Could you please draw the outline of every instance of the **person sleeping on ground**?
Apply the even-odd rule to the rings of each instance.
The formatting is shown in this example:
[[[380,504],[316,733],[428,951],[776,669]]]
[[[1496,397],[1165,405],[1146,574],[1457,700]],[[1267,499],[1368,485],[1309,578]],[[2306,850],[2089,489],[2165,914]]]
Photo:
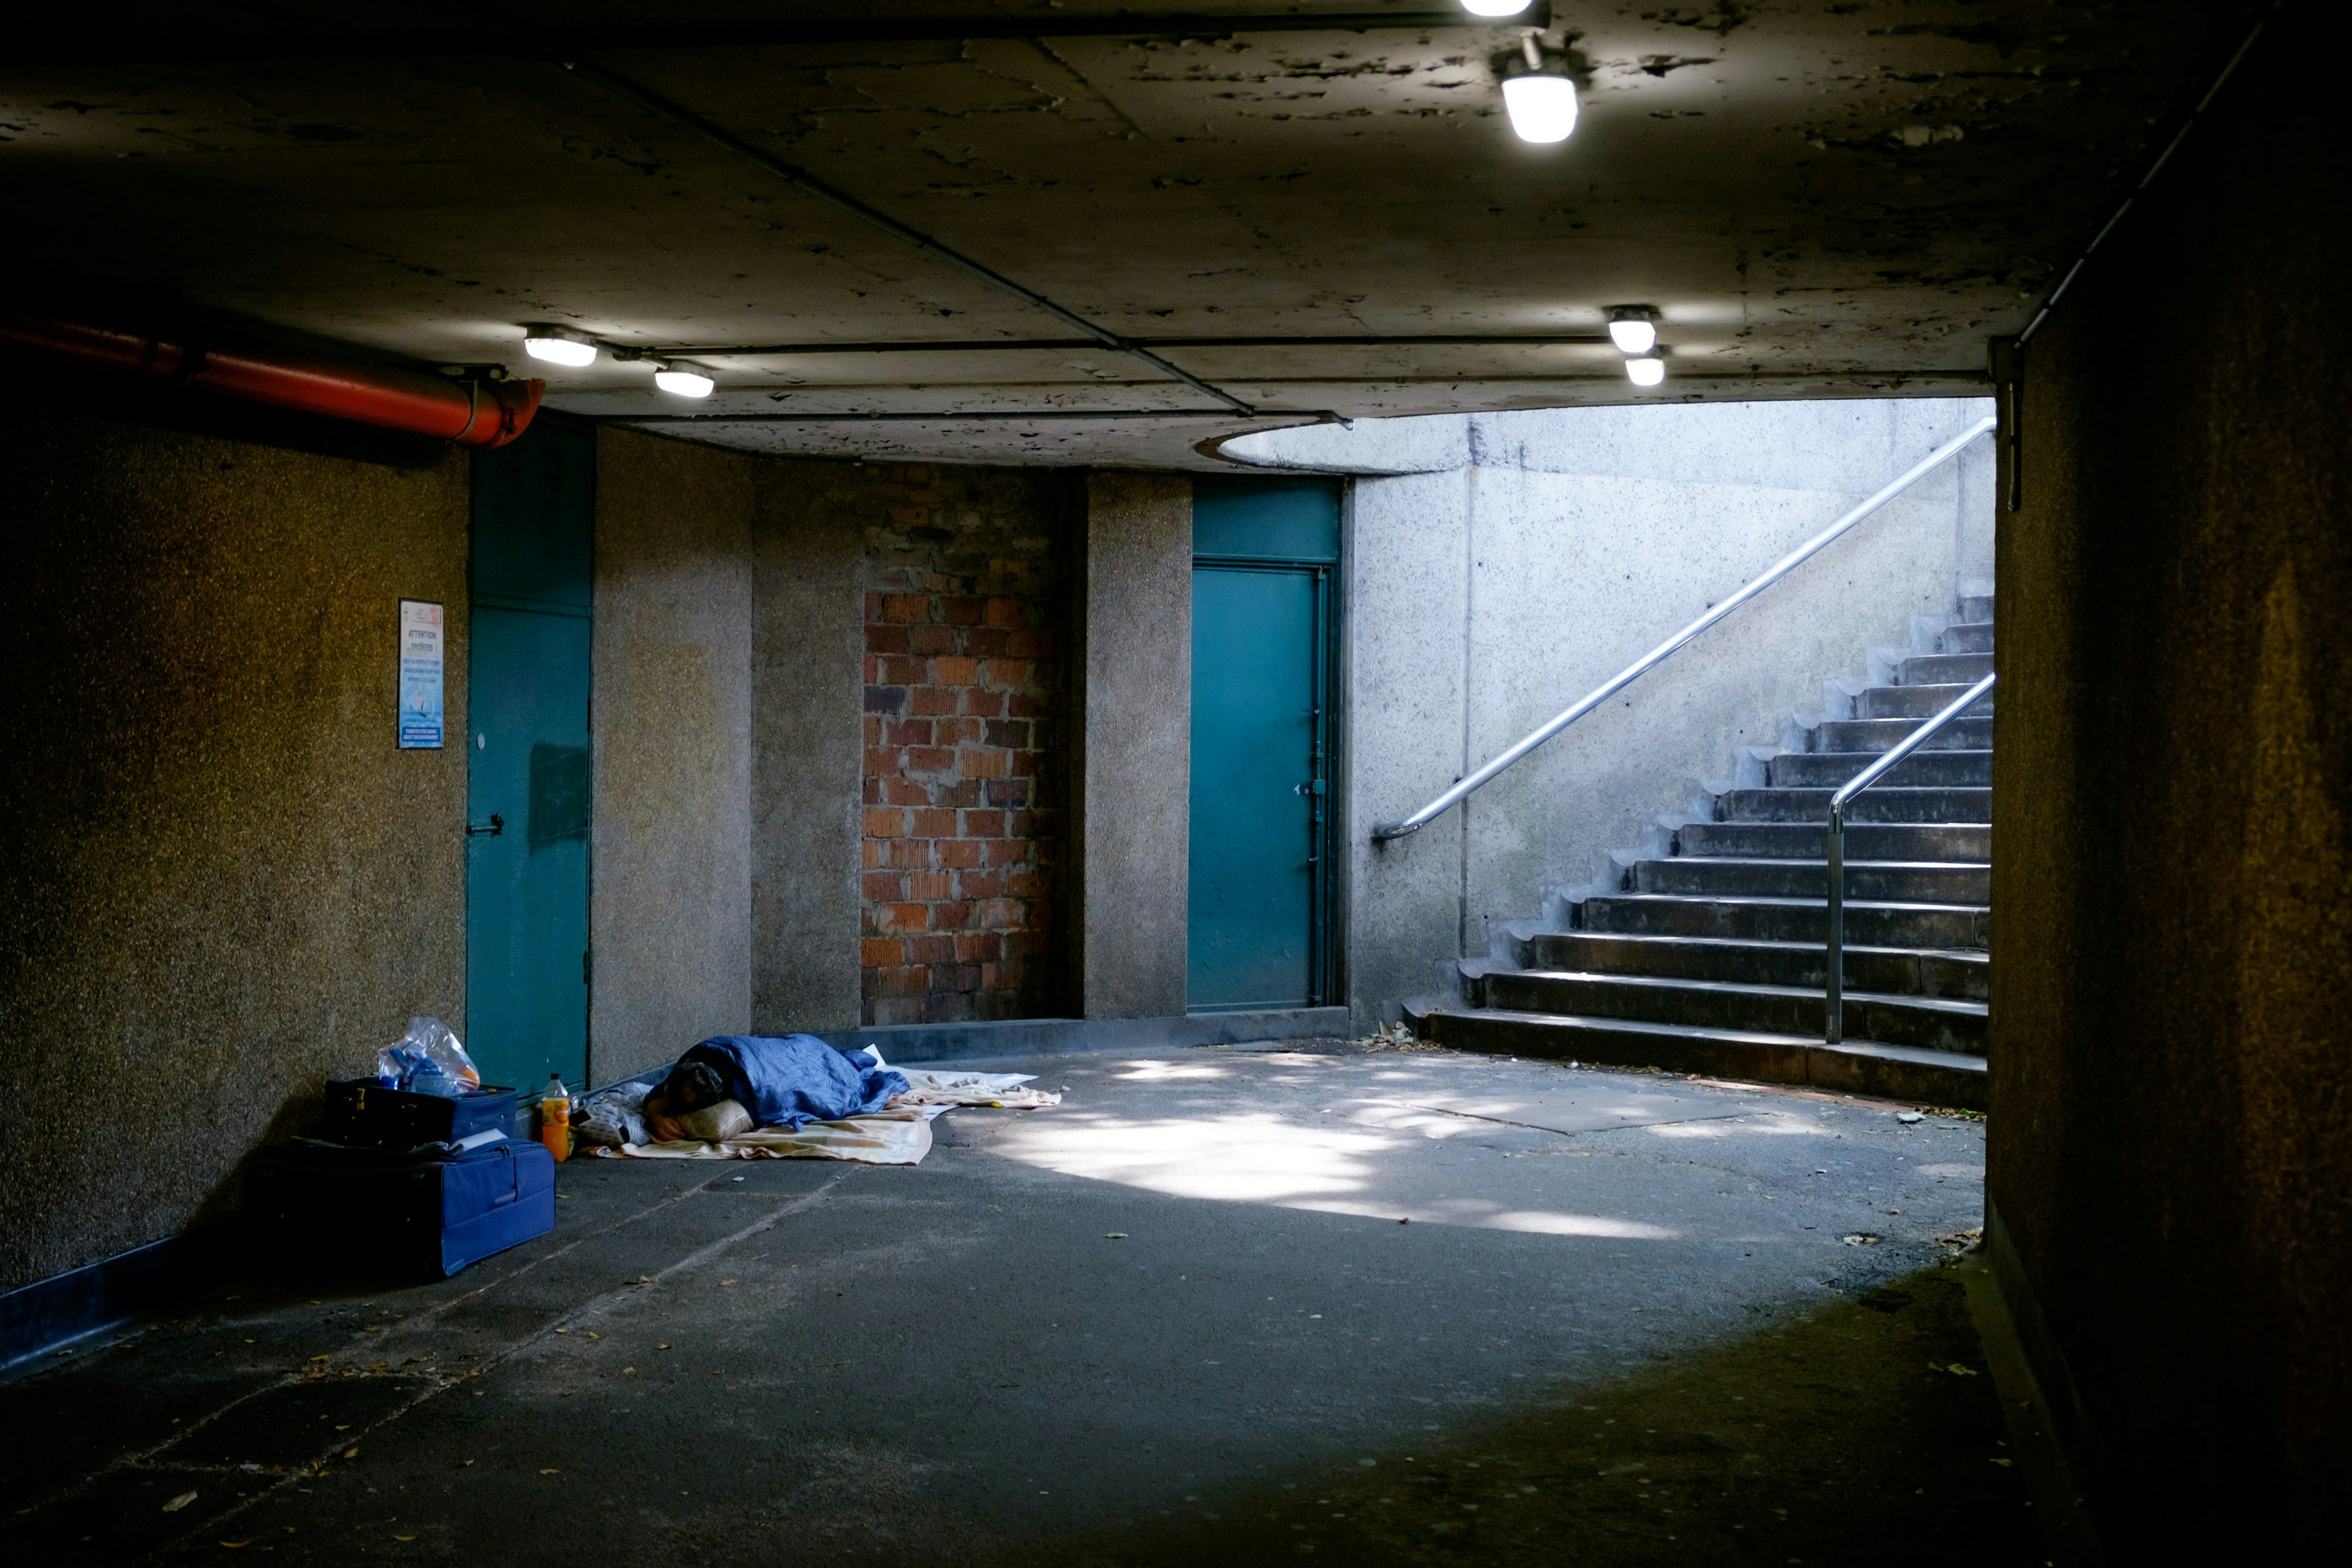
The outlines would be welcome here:
[[[646,1096],[640,1112],[651,1142],[695,1139],[716,1142],[758,1128],[798,1129],[811,1121],[837,1120],[883,1110],[892,1096],[909,1091],[906,1077],[880,1065],[879,1053],[867,1050],[845,1055],[812,1035],[714,1037],[687,1050],[658,1087]]]

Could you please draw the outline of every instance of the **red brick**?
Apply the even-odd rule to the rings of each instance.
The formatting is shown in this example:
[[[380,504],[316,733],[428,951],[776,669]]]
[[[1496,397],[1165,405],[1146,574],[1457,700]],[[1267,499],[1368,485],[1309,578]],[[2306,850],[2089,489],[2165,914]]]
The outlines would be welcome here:
[[[960,718],[951,721],[942,720],[938,721],[941,728],[941,732],[937,739],[937,744],[979,744],[983,741],[987,721],[975,718]]]
[[[982,622],[985,607],[980,599],[968,597],[950,597],[940,600],[939,618],[941,622],[962,626],[976,626]]]
[[[966,838],[1001,839],[1005,830],[1005,816],[1001,810],[972,810],[964,812],[962,830]]]
[[[929,929],[929,910],[926,905],[915,903],[886,903],[877,909],[875,929],[882,932],[919,932]]]
[[[1036,870],[1024,870],[1003,874],[1003,886],[1004,893],[1016,898],[1035,898],[1048,891],[1049,879],[1044,872]],[[964,890],[970,892],[968,874]]]
[[[917,773],[947,773],[955,767],[956,758],[954,752],[943,748],[929,747],[915,747],[906,751],[904,766],[908,772]]]
[[[1006,653],[1010,634],[1002,628],[985,627],[973,627],[964,635],[964,652],[980,657],[995,657]]]
[[[958,751],[958,765],[964,778],[1002,779],[1007,775],[1008,756],[1004,752],[985,748],[965,747]]]
[[[899,938],[864,938],[860,943],[860,963],[869,968],[898,965],[906,961],[908,943]],[[949,943],[951,949],[957,944],[951,938]],[[926,941],[936,941],[940,939],[922,939]]]
[[[882,615],[883,597],[880,594],[869,593],[865,595],[865,619],[869,622],[878,620]]]
[[[983,795],[990,805],[1015,808],[1028,805],[1030,797],[1030,781],[1024,779],[1007,778],[988,783]]]
[[[1001,933],[991,931],[959,933],[952,939],[956,961],[966,963],[992,963],[1003,952],[1003,938]]]
[[[887,904],[905,900],[908,896],[906,890],[908,878],[905,872],[887,870],[869,870],[862,873],[860,879],[861,897],[870,902]]]
[[[885,865],[884,854],[889,844],[899,841],[884,841],[866,839],[861,842],[861,865],[867,869]]]
[[[997,597],[987,601],[984,621],[990,626],[1009,628],[1019,627],[1024,624],[1018,602],[1010,598]]]
[[[983,845],[972,840],[950,838],[941,840],[937,847],[939,865],[950,868],[967,868],[978,867],[982,863]]]
[[[984,928],[998,929],[1018,927],[1023,925],[1025,912],[1019,900],[996,899],[979,905],[977,910],[979,924]]]
[[[929,805],[929,793],[928,787],[918,782],[897,775],[883,779],[867,781],[878,786],[881,794],[879,804],[906,806]]]
[[[918,936],[906,942],[907,958],[911,962],[931,965],[948,964],[957,962],[958,939],[949,934]]]
[[[957,834],[957,816],[953,809],[927,807],[914,811],[912,832],[918,836],[939,838],[953,838]]]
[[[885,724],[884,745],[894,748],[913,745],[929,745],[934,743],[934,729],[936,721],[928,719],[891,720]]]
[[[957,874],[955,891],[957,897],[977,900],[997,898],[1007,891],[1003,873],[992,870],[965,870]]]
[[[927,870],[911,873],[908,876],[905,898],[924,902],[937,902],[955,896],[954,874],[945,871]]]
[[[1024,837],[1008,837],[988,842],[985,846],[985,863],[992,868],[1003,868],[1026,863],[1032,854],[1033,845]]]
[[[934,906],[930,929],[952,931],[971,927],[972,905],[963,902],[950,902]]]
[[[900,688],[866,684],[863,695],[863,712],[874,714],[898,714],[903,710],[907,699],[907,692]]]
[[[886,776],[897,773],[901,768],[901,753],[895,750],[884,748],[867,749],[865,753],[862,772],[865,776]]]
[[[1033,661],[1005,658],[986,659],[982,674],[982,680],[988,685],[1009,690],[1029,687],[1035,679],[1036,666]]]
[[[926,680],[928,660],[910,657],[887,656],[879,658],[879,675],[870,678],[870,683],[889,686],[915,686]]]
[[[927,869],[931,866],[930,841],[913,838],[898,838],[880,842],[885,853],[881,864],[898,869]]]
[[[929,990],[929,971],[923,966],[911,965],[874,971],[880,994],[900,995],[920,995]]]
[[[887,997],[872,999],[868,1004],[871,1023],[877,1026],[911,1024],[923,1022],[923,1011],[926,999],[911,997]]]
[[[1013,717],[1041,718],[1049,715],[1050,704],[1045,699],[1023,693],[1008,694],[1006,700],[1006,713]]]
[[[957,710],[957,693],[953,689],[932,686],[917,686],[908,692],[908,711],[913,715],[932,716],[954,715]]]
[[[973,1015],[972,997],[961,992],[945,994],[935,992],[924,999],[922,1022],[932,1024],[960,1023],[970,1020]]]
[[[987,744],[1010,749],[1017,752],[1031,748],[1032,721],[1018,719],[991,721],[984,724],[984,737]],[[904,743],[894,740],[892,743]]]
[[[882,781],[872,776],[867,776],[862,782],[862,804],[868,805],[884,804]]]
[[[927,597],[919,595],[889,595],[885,597],[879,618],[891,623],[910,624],[928,622],[932,619],[932,602]]]
[[[1007,816],[1007,837],[1026,840],[1040,837],[1047,826],[1037,813],[1015,809]]]
[[[887,807],[868,807],[864,812],[864,830],[866,837],[881,838],[895,837],[903,834],[905,827],[905,813],[899,809]]]
[[[1015,750],[1012,755],[1009,771],[1013,778],[1034,779],[1045,772],[1043,755],[1035,751]]]
[[[1013,632],[1006,639],[1005,653],[1014,657],[1034,659],[1048,658],[1052,651],[1052,634],[1043,631],[1024,630]]]
[[[908,651],[920,656],[953,655],[958,652],[960,639],[955,626],[942,625],[929,625],[910,628],[908,648],[885,651]]]
[[[933,660],[933,680],[940,685],[971,685],[978,682],[980,660],[967,657],[942,657]]]
[[[904,655],[909,651],[909,637],[906,627],[889,626],[867,626],[865,631],[866,652],[872,655]]]
[[[961,694],[962,711],[967,715],[986,719],[996,718],[1003,713],[1007,700],[1005,694],[974,687],[966,689]]]
[[[983,803],[983,784],[979,781],[958,780],[951,783],[943,782],[934,786],[932,804],[961,808],[981,806]]]

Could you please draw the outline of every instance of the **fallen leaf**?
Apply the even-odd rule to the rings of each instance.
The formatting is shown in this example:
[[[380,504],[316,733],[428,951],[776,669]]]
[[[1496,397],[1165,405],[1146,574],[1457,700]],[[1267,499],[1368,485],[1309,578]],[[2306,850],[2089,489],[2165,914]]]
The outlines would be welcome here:
[[[173,1498],[162,1506],[162,1511],[173,1512],[180,1510],[196,1499],[199,1494],[196,1490],[189,1490]]]
[[[347,1461],[358,1458],[359,1449],[355,1447],[345,1450],[341,1457]]]
[[[602,1335],[594,1331],[587,1331],[585,1336],[593,1340],[602,1339]]]
[[[572,1331],[567,1327],[558,1327],[553,1331],[558,1334],[567,1334]]]
[[[408,1535],[394,1534],[393,1539],[402,1542],[413,1542],[417,1538],[414,1535]]]
[[[471,1467],[476,1461],[469,1458],[460,1462],[460,1468]]]
[[[627,1366],[621,1370],[624,1375],[635,1374],[636,1369],[633,1366]]]
[[[373,1334],[380,1333],[382,1330],[382,1325],[364,1325],[361,1330],[363,1333]]]
[[[319,1354],[309,1359],[314,1363],[331,1361],[331,1355],[327,1354]]]
[[[667,1351],[673,1347],[667,1343],[661,1343],[656,1346],[657,1350]]]
[[[1991,1458],[1990,1462],[1998,1466],[2008,1468],[2011,1468],[2012,1462],[2009,1458]]]
[[[551,1468],[540,1469],[539,1474],[543,1475],[553,1475],[559,1473],[558,1469]]]

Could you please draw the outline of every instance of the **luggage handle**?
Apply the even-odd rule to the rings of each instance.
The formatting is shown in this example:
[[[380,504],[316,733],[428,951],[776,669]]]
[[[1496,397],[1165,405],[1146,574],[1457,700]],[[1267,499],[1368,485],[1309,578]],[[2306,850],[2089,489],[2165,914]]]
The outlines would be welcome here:
[[[493,1198],[491,1207],[511,1206],[520,1198],[520,1172],[511,1143],[499,1146],[499,1152],[509,1173],[509,1186],[507,1192]]]

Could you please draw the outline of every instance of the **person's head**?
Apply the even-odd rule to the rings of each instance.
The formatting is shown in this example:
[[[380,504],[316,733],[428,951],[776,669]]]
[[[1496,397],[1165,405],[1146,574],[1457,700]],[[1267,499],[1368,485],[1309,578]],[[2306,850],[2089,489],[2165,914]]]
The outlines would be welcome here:
[[[717,1070],[705,1061],[692,1060],[679,1063],[662,1083],[656,1095],[663,1111],[673,1117],[685,1115],[728,1099],[728,1089]]]

